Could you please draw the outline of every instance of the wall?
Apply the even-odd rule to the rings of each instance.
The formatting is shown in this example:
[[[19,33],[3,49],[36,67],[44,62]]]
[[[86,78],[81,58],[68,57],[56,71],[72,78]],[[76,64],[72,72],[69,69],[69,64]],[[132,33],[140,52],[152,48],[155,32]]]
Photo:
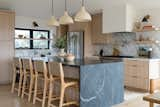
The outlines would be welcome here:
[[[44,20],[31,17],[20,16],[16,16],[15,21],[15,27],[18,28],[34,29],[49,30],[50,32],[50,37],[53,38],[54,38],[54,37],[56,34],[56,28],[54,27],[49,27],[47,24],[47,20]],[[52,43],[49,50],[39,50],[35,49],[37,50],[32,50],[26,49],[26,50],[24,49],[20,50],[16,50],[15,52],[15,56],[31,56],[38,55],[42,53],[43,54],[52,53],[52,55],[55,55],[56,54],[56,50],[51,48],[52,47]],[[35,21],[39,24],[39,27],[35,28],[32,26],[32,22]]]

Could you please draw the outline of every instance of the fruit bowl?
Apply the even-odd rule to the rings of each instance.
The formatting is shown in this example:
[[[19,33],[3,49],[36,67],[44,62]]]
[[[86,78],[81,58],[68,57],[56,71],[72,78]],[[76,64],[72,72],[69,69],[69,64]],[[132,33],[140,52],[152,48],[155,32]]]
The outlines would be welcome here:
[[[68,54],[64,56],[65,61],[72,62],[70,61],[74,61],[75,57],[75,56],[71,54]]]

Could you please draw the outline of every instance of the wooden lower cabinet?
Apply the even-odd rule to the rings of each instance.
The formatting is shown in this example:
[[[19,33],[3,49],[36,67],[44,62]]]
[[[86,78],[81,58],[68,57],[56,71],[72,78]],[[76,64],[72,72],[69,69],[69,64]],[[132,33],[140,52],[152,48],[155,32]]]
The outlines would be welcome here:
[[[130,88],[137,89],[146,90],[144,91],[149,91],[150,81],[150,79],[159,78],[160,76],[160,60],[156,60],[144,59],[145,60],[141,59],[126,59],[124,60],[125,66],[125,77],[124,82],[125,86]]]

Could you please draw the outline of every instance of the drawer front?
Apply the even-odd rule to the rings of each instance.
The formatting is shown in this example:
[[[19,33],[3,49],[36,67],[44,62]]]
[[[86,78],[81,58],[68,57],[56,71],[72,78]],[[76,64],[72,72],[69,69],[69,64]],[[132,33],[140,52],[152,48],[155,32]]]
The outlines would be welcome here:
[[[137,87],[136,88],[147,90],[149,90],[149,79],[145,79],[137,78]]]

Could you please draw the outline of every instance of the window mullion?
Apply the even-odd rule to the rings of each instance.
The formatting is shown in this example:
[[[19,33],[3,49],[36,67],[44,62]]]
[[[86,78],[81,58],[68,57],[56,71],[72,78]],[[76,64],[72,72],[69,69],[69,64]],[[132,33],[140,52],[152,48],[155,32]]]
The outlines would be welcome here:
[[[33,49],[33,30],[30,30],[30,39],[31,37],[30,42],[30,49]]]

